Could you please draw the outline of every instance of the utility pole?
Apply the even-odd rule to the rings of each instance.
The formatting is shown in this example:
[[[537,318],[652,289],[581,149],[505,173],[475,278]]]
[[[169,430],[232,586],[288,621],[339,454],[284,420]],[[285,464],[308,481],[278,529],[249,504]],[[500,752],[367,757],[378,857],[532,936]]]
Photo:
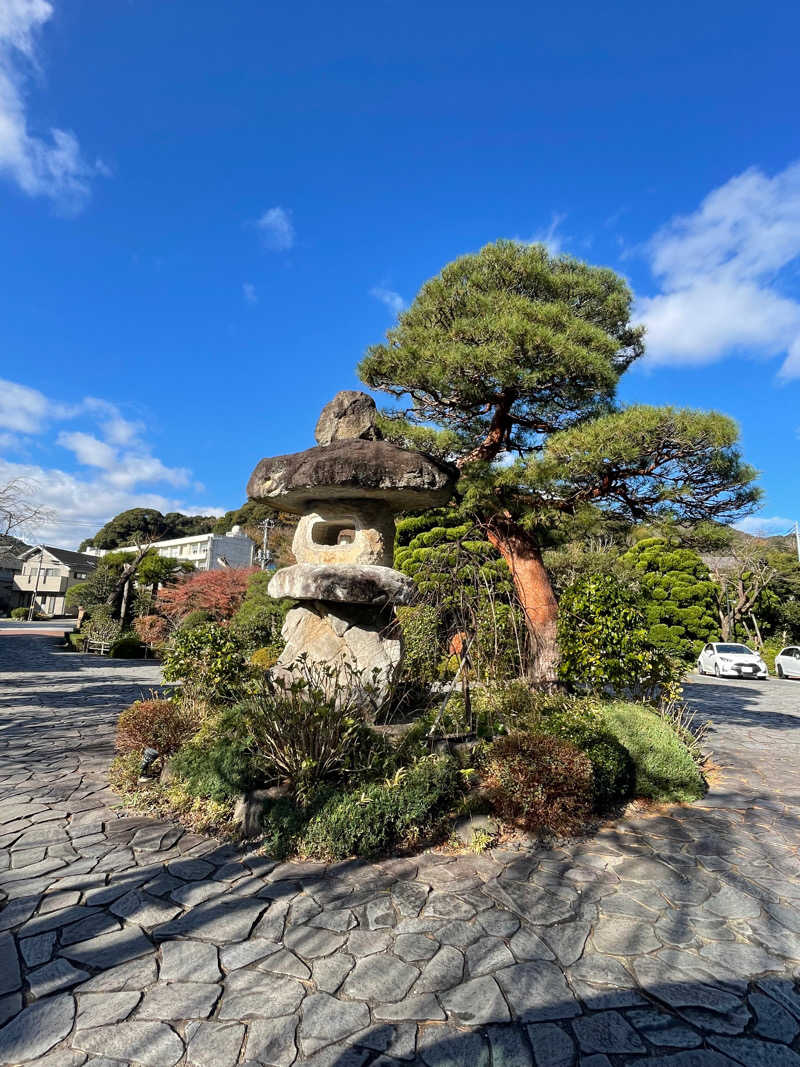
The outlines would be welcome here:
[[[28,621],[31,621],[35,612],[36,600],[38,592],[39,584],[42,568],[44,552],[44,546],[40,544],[39,548],[40,554],[38,567],[28,614]]]
[[[272,517],[267,517],[258,525],[263,534],[262,541],[261,558],[260,562],[262,571],[266,570],[268,565],[271,561],[271,554],[268,548],[268,541],[269,531],[275,527],[276,523],[276,519]]]
[[[796,542],[798,560],[800,563],[800,524],[796,520],[794,530]]]

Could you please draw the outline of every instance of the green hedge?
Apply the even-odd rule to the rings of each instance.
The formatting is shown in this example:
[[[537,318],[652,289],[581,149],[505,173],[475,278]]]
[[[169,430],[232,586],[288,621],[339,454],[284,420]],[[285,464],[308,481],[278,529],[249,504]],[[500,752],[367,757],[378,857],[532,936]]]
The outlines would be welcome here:
[[[609,731],[629,752],[635,766],[635,795],[663,802],[692,801],[699,799],[706,791],[706,784],[700,771],[691,754],[670,725],[653,710],[641,704],[617,702],[602,706],[602,721]]]

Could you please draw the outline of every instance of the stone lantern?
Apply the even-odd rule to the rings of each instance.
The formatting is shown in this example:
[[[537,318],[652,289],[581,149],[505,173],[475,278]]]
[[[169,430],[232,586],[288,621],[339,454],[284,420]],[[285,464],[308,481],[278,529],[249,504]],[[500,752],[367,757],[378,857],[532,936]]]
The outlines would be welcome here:
[[[315,432],[317,446],[299,453],[260,460],[247,484],[248,497],[272,504],[276,509],[301,515],[291,547],[298,563],[276,572],[268,586],[271,597],[295,599],[282,631],[287,644],[276,666],[287,668],[304,652],[311,662],[351,665],[369,683],[374,675],[380,690],[390,686],[402,661],[402,645],[395,621],[394,605],[410,603],[414,583],[392,567],[396,513],[442,506],[452,494],[456,473],[452,467],[422,453],[403,449],[381,439],[374,400],[362,392],[341,391],[322,411]]]

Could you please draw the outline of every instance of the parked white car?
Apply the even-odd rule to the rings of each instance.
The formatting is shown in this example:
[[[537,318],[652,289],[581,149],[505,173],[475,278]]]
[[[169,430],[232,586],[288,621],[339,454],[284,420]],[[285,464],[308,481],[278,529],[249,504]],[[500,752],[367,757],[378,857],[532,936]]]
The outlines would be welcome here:
[[[775,664],[776,672],[779,678],[795,678],[800,679],[800,647],[796,646],[788,646],[781,651],[775,658]]]
[[[767,666],[761,656],[744,645],[737,643],[709,643],[703,649],[698,659],[698,669],[701,674],[713,674],[718,677],[756,678],[765,679],[768,675]]]

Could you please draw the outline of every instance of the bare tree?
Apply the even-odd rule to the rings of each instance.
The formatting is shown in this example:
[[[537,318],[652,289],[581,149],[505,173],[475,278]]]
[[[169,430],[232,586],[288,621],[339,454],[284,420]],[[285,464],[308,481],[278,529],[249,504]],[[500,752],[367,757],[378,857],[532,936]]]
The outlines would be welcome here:
[[[759,630],[754,615],[754,609],[761,595],[777,575],[777,570],[769,561],[759,546],[751,543],[732,543],[728,555],[703,557],[716,586],[716,596],[722,641],[727,641],[735,637],[737,626],[742,624],[750,637],[747,620],[750,616],[754,626],[757,645],[761,643]]]
[[[15,478],[0,487],[0,538],[26,532],[37,525],[51,521],[53,517],[53,511],[40,502],[40,489],[36,482],[20,478]]]

